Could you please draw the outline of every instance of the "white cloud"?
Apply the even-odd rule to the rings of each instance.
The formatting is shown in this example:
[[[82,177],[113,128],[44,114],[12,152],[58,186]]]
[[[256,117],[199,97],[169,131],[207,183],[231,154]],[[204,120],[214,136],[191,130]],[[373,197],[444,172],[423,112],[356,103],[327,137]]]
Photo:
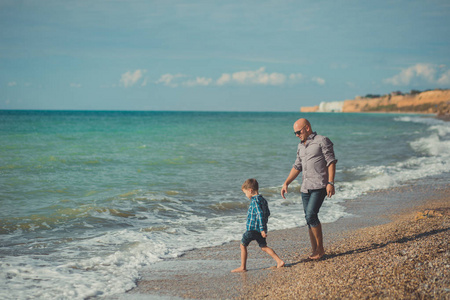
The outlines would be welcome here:
[[[296,82],[301,80],[305,77],[300,73],[293,73],[289,75],[289,80],[292,82]]]
[[[226,73],[223,73],[220,78],[216,81],[216,84],[220,86],[226,84],[231,81],[231,75]]]
[[[164,74],[154,83],[159,84],[163,84],[170,87],[177,87],[178,85],[179,84],[175,81],[179,78],[184,77],[186,76],[182,74],[174,74],[176,75],[170,74]]]
[[[390,78],[385,79],[384,82],[390,84],[399,86],[402,85],[407,85],[415,81],[426,81],[427,83],[442,84],[450,84],[450,71],[446,71],[445,65],[438,66],[433,64],[427,64],[420,63],[402,70],[400,73]]]
[[[325,84],[325,80],[322,78],[318,77],[314,77],[313,76],[312,81],[320,85],[324,85]]]
[[[446,85],[450,85],[450,70],[447,71],[441,75],[437,81],[438,84]]]
[[[269,73],[265,72],[265,67],[262,67],[255,71],[244,71],[236,72],[232,74],[228,74],[224,73],[216,82],[218,85],[222,85],[231,82],[237,83],[243,85],[282,85],[286,80],[286,75],[279,73]]]
[[[8,82],[8,86],[15,86],[18,84],[14,81],[12,82]]]
[[[300,73],[292,73],[288,75],[281,73],[275,72],[271,73],[265,72],[265,67],[262,67],[254,71],[241,71],[230,74],[231,73],[223,73],[220,78],[215,83],[220,86],[230,83],[234,83],[242,85],[267,85],[278,86],[282,85],[286,83],[293,84],[303,81],[306,77]],[[315,77],[311,80],[321,85],[325,84],[325,80],[319,77]]]
[[[198,77],[194,80],[190,80],[183,82],[183,85],[190,87],[199,86],[207,86],[211,84],[213,80],[210,78],[202,77]]]
[[[138,82],[146,72],[146,70],[142,70],[138,69],[133,72],[129,71],[121,75],[120,84],[127,88],[132,86]]]
[[[223,85],[231,82],[243,85],[283,85],[286,81],[286,75],[279,73],[269,73],[265,72],[265,68],[262,67],[255,71],[241,71],[230,74],[228,73],[223,73],[221,76],[216,82],[217,85]]]
[[[229,84],[248,85],[246,86],[259,85],[281,86],[285,84],[294,84],[305,80],[305,76],[300,73],[292,73],[288,75],[286,74],[275,72],[270,73],[266,72],[265,67],[260,67],[258,70],[252,70],[240,71],[232,73],[223,73],[217,80],[207,77],[202,77],[198,76],[194,79],[189,79],[182,81],[179,79],[185,77],[189,78],[190,76],[182,74],[170,74],[168,73],[161,76],[154,84],[162,84],[171,87],[177,87],[181,85],[186,87],[207,86],[213,85],[222,86]],[[325,80],[319,77],[310,78],[310,80],[317,84],[323,85],[325,84]]]

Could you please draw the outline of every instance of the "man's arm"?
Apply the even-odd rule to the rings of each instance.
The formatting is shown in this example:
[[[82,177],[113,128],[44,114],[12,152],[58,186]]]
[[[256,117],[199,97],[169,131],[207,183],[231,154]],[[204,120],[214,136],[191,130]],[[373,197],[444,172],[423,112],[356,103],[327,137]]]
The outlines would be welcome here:
[[[334,182],[336,167],[336,162],[332,162],[328,167],[328,182],[334,183],[332,184],[327,184],[326,188],[328,197],[330,198],[331,196],[335,194]]]
[[[289,175],[283,185],[281,191],[281,195],[285,200],[285,193],[289,192],[288,191],[288,186],[300,173],[300,171],[294,168],[292,168]]]

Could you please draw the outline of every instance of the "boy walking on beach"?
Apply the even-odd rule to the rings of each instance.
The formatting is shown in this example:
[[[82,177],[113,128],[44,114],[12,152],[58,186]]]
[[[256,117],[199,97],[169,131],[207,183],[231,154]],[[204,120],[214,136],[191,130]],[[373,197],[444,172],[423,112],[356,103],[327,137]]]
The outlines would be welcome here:
[[[243,235],[240,246],[241,252],[241,266],[238,268],[231,271],[232,272],[246,272],[247,252],[247,247],[251,241],[255,240],[258,242],[260,249],[270,255],[277,263],[277,268],[282,268],[285,264],[271,248],[267,247],[266,239],[267,235],[267,224],[270,213],[267,201],[258,193],[259,186],[256,179],[247,179],[242,186],[242,190],[247,197],[251,200],[247,215],[246,231]]]

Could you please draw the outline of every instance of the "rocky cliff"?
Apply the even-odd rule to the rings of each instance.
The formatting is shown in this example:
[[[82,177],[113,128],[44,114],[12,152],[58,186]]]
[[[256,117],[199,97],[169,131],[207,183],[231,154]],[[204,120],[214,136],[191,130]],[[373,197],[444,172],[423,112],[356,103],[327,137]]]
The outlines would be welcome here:
[[[342,101],[330,102],[322,102],[320,105],[312,107],[302,107],[300,112],[384,112],[427,113],[450,114],[450,89],[445,90],[433,90],[408,94],[401,94],[398,92],[387,95],[376,97],[356,97],[355,99]]]

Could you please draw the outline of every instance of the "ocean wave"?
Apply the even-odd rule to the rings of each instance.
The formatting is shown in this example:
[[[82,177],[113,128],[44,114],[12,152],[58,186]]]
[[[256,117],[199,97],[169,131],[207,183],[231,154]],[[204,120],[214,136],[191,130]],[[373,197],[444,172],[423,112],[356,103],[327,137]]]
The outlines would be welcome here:
[[[436,119],[411,116],[403,116],[395,119],[395,121],[420,123],[428,125],[426,130],[431,133],[427,136],[421,137],[409,142],[411,149],[416,155],[411,156],[405,160],[396,162],[390,165],[380,165],[376,166],[366,165],[362,165],[352,168],[346,169],[345,172],[352,174],[352,178],[359,178],[359,179],[338,183],[337,187],[339,191],[339,195],[346,199],[351,199],[357,197],[366,192],[372,190],[385,189],[401,185],[416,180],[430,176],[436,176],[450,171],[450,124]]]
[[[430,116],[413,115],[409,116],[410,115],[406,116],[402,116],[394,118],[394,121],[405,122],[410,122],[424,124],[428,125],[443,124],[446,122],[442,120],[440,120]]]
[[[413,150],[424,155],[428,155],[438,157],[443,157],[448,158],[450,155],[450,140],[444,141],[439,134],[434,133],[426,137],[421,138],[411,142],[410,144]]]
[[[209,205],[208,208],[214,211],[221,212],[229,211],[242,210],[247,208],[249,204],[249,203],[240,202],[236,201],[237,202],[221,202],[214,204]]]

